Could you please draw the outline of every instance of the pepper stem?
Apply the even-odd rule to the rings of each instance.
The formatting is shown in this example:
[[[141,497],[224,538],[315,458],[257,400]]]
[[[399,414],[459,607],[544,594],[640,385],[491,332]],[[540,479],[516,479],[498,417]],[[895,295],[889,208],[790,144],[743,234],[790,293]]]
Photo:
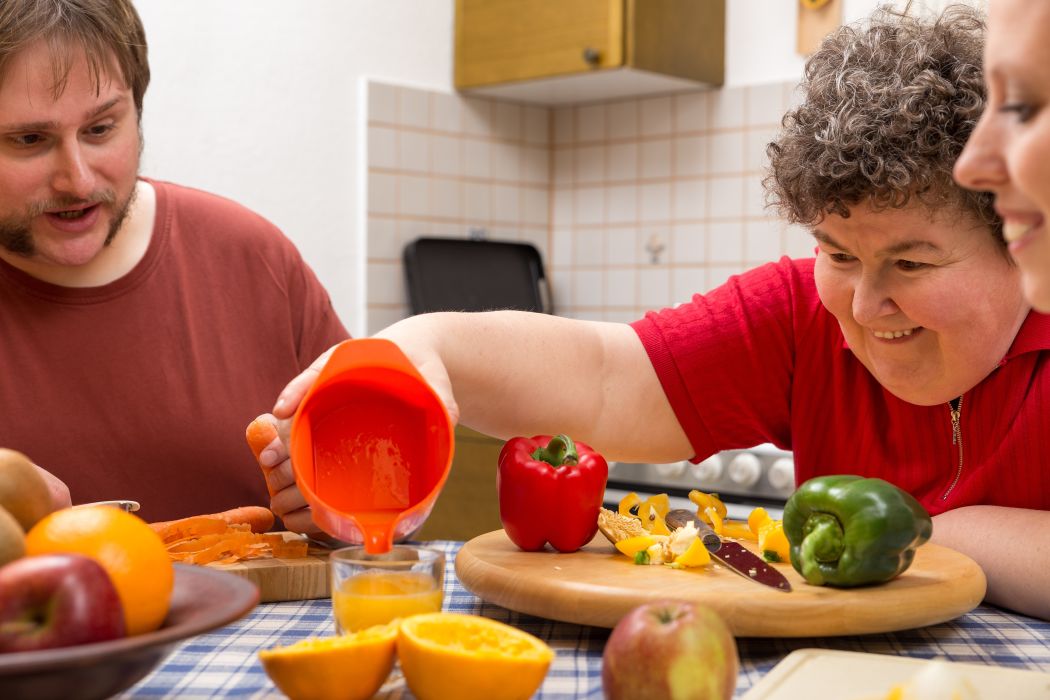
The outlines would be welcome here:
[[[823,585],[824,578],[821,568],[821,564],[837,562],[844,548],[842,525],[835,516],[825,513],[816,513],[806,520],[803,530],[803,539],[799,552],[803,577],[812,585]]]
[[[574,442],[569,436],[561,434],[552,437],[547,446],[538,448],[532,453],[531,457],[536,460],[545,462],[555,467],[559,467],[567,465],[576,465],[578,461],[578,453]]]

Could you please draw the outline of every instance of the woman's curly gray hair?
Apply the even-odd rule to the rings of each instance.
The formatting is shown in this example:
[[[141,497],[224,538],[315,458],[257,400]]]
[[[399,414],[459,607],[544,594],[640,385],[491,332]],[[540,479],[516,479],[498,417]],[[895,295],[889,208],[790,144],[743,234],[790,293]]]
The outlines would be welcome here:
[[[986,103],[981,64],[985,26],[981,12],[962,5],[950,7],[936,19],[901,16],[883,8],[864,27],[846,26],[829,35],[807,62],[802,84],[803,102],[784,116],[780,134],[767,148],[771,168],[765,182],[770,204],[790,221],[812,227],[830,213],[848,217],[850,208],[863,202],[876,211],[907,206],[913,197],[933,211],[949,205],[971,213],[1001,239],[1001,223],[993,210],[991,194],[966,191],[952,181],[952,169]]]

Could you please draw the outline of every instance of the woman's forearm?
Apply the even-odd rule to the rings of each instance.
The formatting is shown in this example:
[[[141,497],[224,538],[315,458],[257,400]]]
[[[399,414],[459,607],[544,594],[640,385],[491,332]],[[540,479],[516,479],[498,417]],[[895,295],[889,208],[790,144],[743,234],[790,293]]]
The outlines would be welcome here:
[[[987,602],[1042,619],[1050,619],[1050,538],[1050,511],[1043,511],[992,506],[967,506],[934,517],[933,542],[955,549],[974,559],[984,570],[988,583],[986,598]]]

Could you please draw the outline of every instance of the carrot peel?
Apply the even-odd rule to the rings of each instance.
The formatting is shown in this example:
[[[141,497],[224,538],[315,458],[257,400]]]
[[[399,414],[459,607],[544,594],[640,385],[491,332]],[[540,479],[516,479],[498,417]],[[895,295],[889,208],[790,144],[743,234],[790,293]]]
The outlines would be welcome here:
[[[308,555],[308,541],[304,538],[285,539],[282,534],[261,532],[256,529],[268,522],[271,527],[275,518],[268,509],[257,507],[246,507],[207,516],[196,516],[173,521],[151,524],[164,543],[170,558],[174,561],[198,565],[235,563],[242,560],[264,558],[301,558]],[[250,509],[253,517],[251,522],[237,522],[238,518],[244,519]],[[265,511],[269,518],[265,517],[256,511]]]

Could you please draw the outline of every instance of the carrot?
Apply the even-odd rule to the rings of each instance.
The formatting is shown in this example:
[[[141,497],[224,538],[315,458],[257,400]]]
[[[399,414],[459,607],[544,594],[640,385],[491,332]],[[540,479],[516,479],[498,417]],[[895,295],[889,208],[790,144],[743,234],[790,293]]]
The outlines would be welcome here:
[[[251,450],[254,456],[258,459],[260,454],[278,435],[276,426],[264,416],[259,416],[250,423],[246,430],[246,439]]]
[[[253,454],[258,462],[261,452],[278,436],[276,426],[264,416],[259,416],[250,423],[246,430],[246,439]],[[271,488],[268,478],[266,482],[268,492],[272,499],[275,494],[275,490]],[[268,469],[260,464],[265,479]]]
[[[245,524],[249,525],[252,532],[265,532],[274,526],[275,515],[267,508],[259,506],[244,506],[217,513],[170,521],[150,523],[150,527],[159,533],[179,528],[180,522],[199,519],[220,520],[228,525]]]

